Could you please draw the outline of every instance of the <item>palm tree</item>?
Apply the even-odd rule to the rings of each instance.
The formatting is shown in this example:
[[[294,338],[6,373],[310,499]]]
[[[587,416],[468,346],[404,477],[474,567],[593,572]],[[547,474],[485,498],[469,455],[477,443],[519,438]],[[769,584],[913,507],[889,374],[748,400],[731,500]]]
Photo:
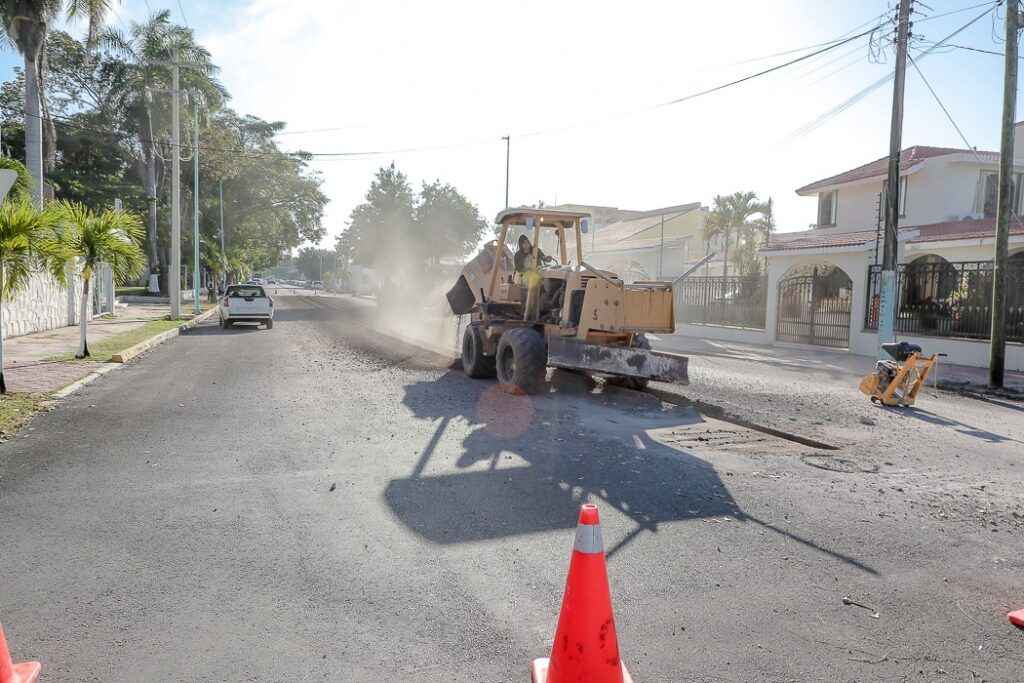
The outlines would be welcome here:
[[[170,11],[164,10],[153,14],[143,23],[133,23],[127,34],[112,28],[104,31],[98,40],[101,47],[123,61],[116,77],[114,95],[133,118],[141,159],[137,166],[148,200],[147,228],[149,273],[159,273],[157,215],[158,159],[171,153],[170,145],[164,145],[161,153],[154,116],[167,120],[167,99],[153,96],[153,89],[170,88],[170,69],[154,62],[170,60],[174,50],[178,50],[178,59],[196,68],[181,69],[180,89],[202,93],[207,110],[217,109],[229,95],[215,77],[219,69],[213,64],[208,50],[195,42],[193,30],[172,23]],[[186,128],[189,117],[184,116]]]
[[[45,113],[45,95],[42,78],[42,59],[48,25],[63,16],[70,19],[87,18],[89,22],[89,31],[86,46],[89,55],[98,36],[106,10],[110,7],[112,0],[0,0],[0,15],[3,21],[0,34],[16,47],[24,58],[25,88],[25,132],[26,166],[34,184],[33,197],[38,206],[42,207],[43,187],[43,126],[45,121],[49,130],[48,138],[53,138],[52,125]]]
[[[77,357],[81,358],[90,356],[87,341],[91,278],[102,263],[111,268],[115,284],[123,284],[127,279],[139,276],[145,269],[145,256],[139,245],[144,233],[141,218],[136,214],[130,212],[107,210],[97,214],[81,204],[70,202],[58,202],[53,205],[63,224],[60,236],[69,256],[74,259],[83,281],[83,287],[80,311],[80,345]]]
[[[776,220],[774,214],[774,203],[773,198],[769,197],[767,201],[760,203],[760,216],[755,222],[756,234],[758,238],[759,245],[768,241],[775,232],[776,228]],[[763,260],[764,272],[767,273],[767,258]]]
[[[29,196],[15,196],[0,203],[0,302],[9,300],[28,285],[31,277],[37,271],[46,271],[61,284],[66,284],[65,268],[67,259],[57,234],[58,216],[49,206],[41,212]],[[6,393],[6,385],[3,373],[3,340],[0,332],[0,394]],[[0,305],[0,331],[2,331],[2,305]]]
[[[703,233],[704,241],[709,244],[714,238],[720,241],[724,254],[723,277],[728,275],[729,252],[730,244],[744,235],[750,228],[750,219],[762,211],[755,192],[737,192],[729,196],[716,195],[713,200],[714,206],[707,219]]]

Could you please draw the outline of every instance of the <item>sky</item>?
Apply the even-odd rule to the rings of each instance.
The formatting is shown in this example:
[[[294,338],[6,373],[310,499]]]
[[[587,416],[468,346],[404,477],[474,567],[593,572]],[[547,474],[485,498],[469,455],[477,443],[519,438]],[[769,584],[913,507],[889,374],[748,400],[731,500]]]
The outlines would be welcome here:
[[[319,156],[311,166],[322,175],[327,196],[325,247],[345,228],[352,208],[361,202],[377,169],[394,161],[416,187],[438,179],[455,185],[490,221],[505,204],[506,135],[510,136],[509,205],[538,202],[592,204],[640,210],[699,201],[708,205],[715,195],[750,190],[775,200],[779,232],[805,229],[814,221],[816,201],[796,196],[795,188],[887,155],[893,91],[891,81],[812,129],[809,125],[894,69],[892,47],[871,51],[869,35],[743,83],[674,104],[664,104],[768,69],[821,49],[802,49],[858,34],[882,23],[877,36],[892,30],[894,11],[886,0],[735,0],[731,2],[524,0],[518,2],[361,0],[123,0],[107,20],[117,28],[142,20],[151,10],[170,9],[175,20],[190,25],[211,52],[237,111],[289,124],[281,147],[323,154],[372,152],[359,158]],[[912,57],[972,147],[998,151],[1003,57],[960,48],[920,53],[995,6],[978,0],[931,0],[915,4]],[[908,66],[903,145],[965,146],[962,139],[912,66]],[[1002,15],[991,11],[948,42],[1001,53]],[[8,48],[0,53],[0,78],[9,79],[20,58]]]

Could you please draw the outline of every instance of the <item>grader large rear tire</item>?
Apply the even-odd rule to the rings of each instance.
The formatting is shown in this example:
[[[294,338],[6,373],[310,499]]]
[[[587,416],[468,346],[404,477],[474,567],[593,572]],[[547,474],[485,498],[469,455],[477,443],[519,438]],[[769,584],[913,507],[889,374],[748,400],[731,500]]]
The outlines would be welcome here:
[[[545,382],[547,359],[543,339],[540,333],[530,328],[515,328],[504,333],[498,343],[496,358],[496,366],[498,381],[504,391],[514,394],[528,394],[540,392]]]
[[[478,379],[489,378],[494,378],[496,373],[496,362],[494,356],[488,356],[484,355],[482,326],[478,321],[467,326],[464,333],[462,349],[462,363],[465,374],[469,377]]]

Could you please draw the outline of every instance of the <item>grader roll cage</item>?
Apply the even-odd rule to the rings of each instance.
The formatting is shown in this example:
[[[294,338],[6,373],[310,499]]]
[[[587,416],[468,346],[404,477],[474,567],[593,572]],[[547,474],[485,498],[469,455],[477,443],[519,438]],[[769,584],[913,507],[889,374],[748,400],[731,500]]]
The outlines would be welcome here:
[[[543,388],[547,366],[608,376],[609,381],[639,390],[651,380],[688,384],[687,357],[651,350],[645,333],[672,333],[674,329],[673,291],[671,282],[644,281],[627,284],[614,273],[589,266],[583,259],[581,235],[588,231],[590,214],[523,208],[505,210],[498,214],[499,235],[464,267],[454,287],[446,294],[453,314],[472,316],[462,339],[463,370],[472,378],[497,378],[502,388],[511,393],[533,393]],[[521,276],[515,271],[513,253],[506,244],[512,228],[520,226],[534,246],[529,270]],[[539,261],[542,231],[554,231],[557,241],[554,265],[544,266]]]

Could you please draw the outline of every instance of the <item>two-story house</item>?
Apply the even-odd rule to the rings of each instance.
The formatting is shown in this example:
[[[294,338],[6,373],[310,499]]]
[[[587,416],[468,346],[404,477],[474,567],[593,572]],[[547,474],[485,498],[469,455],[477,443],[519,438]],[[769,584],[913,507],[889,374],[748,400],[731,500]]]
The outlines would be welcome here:
[[[553,209],[589,212],[592,218],[588,233],[582,236],[584,258],[593,265],[614,271],[628,282],[653,278],[668,279],[678,277],[705,257],[706,247],[703,238],[703,229],[709,209],[699,202],[690,203],[641,211],[575,204],[559,205]],[[717,261],[713,259],[705,266],[713,274],[721,274],[723,260],[719,257]]]
[[[900,299],[897,327],[899,337],[917,341],[930,351],[949,352],[951,362],[987,366],[991,291],[999,153],[966,149],[914,146],[900,152],[898,280]],[[882,218],[888,157],[802,186],[796,194],[817,200],[816,223],[806,231],[776,234],[761,250],[769,265],[767,335],[768,341],[806,343],[845,348],[864,354],[873,354],[877,338],[878,274],[882,257]],[[1024,369],[1024,262],[1024,221],[1017,217],[1024,212],[1024,123],[1016,124],[1014,216],[1011,223],[1009,284],[1011,309],[1007,335],[1014,343],[1008,353],[1008,367]]]

